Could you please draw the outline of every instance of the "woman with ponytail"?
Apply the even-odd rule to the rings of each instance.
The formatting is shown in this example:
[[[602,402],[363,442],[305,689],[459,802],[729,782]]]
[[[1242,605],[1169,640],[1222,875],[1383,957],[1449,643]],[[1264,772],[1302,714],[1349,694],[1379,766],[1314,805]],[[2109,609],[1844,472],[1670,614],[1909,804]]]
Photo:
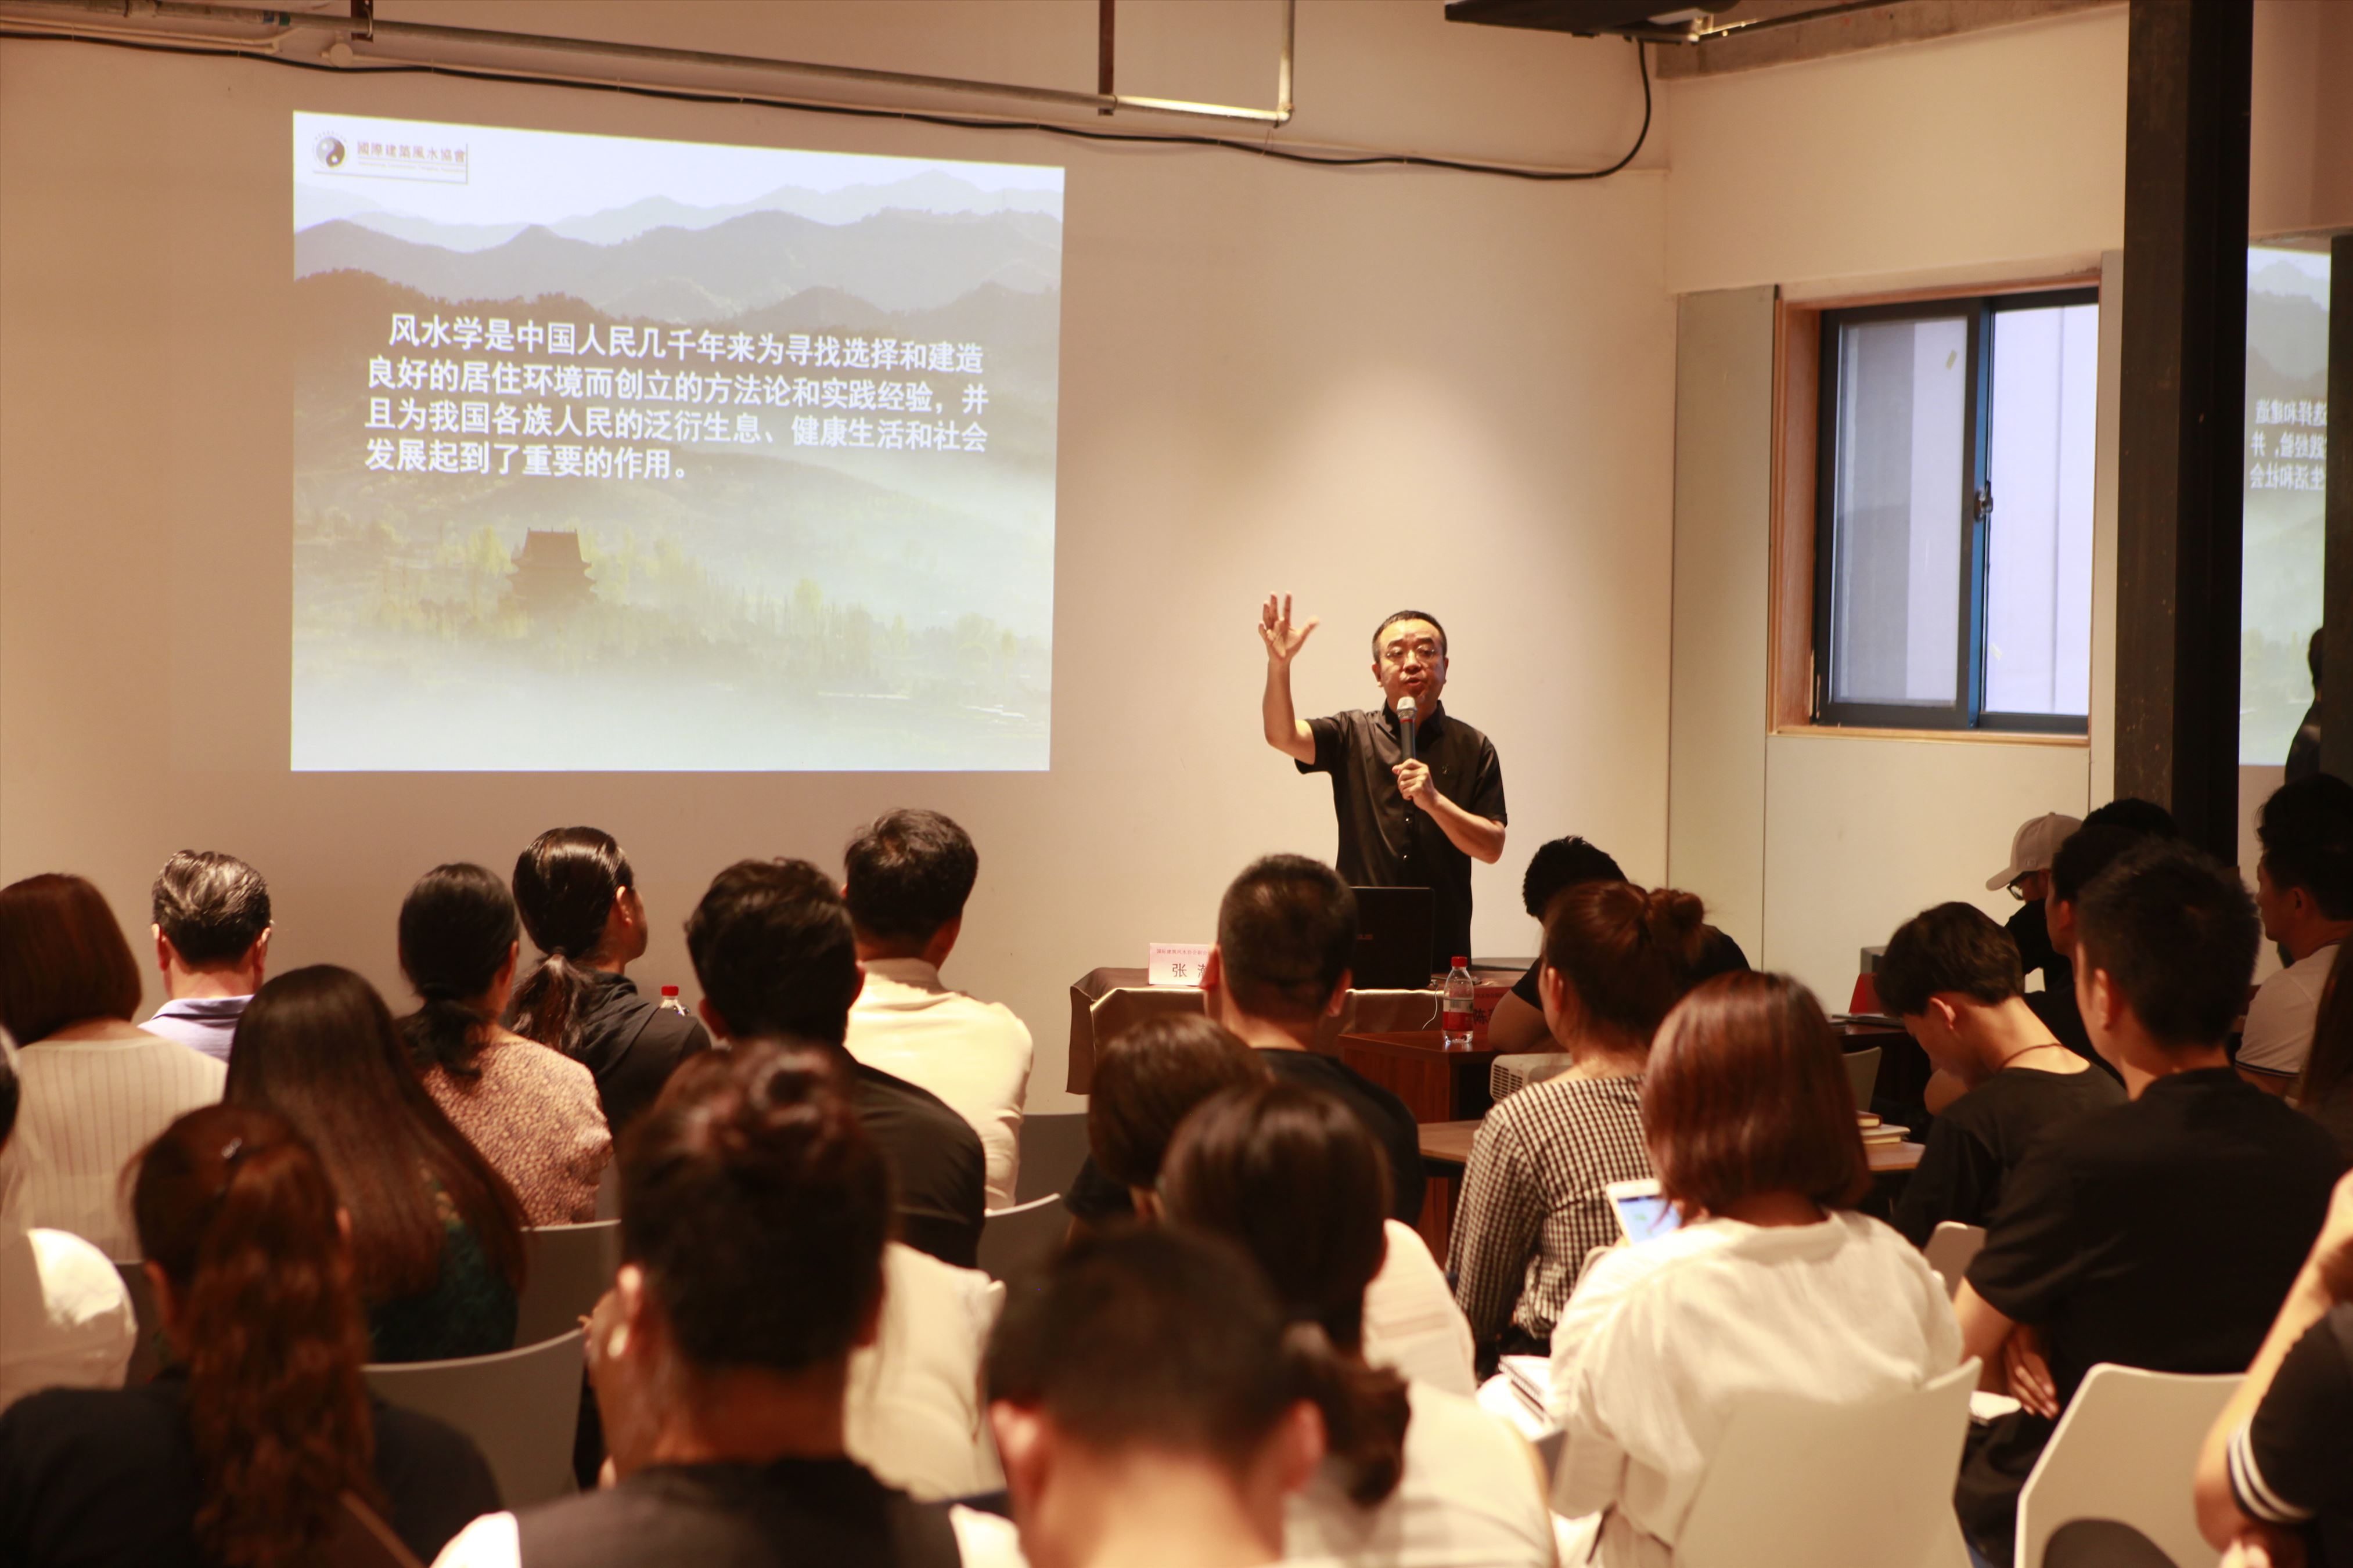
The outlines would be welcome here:
[[[335,1539],[364,1528],[361,1509],[378,1516],[419,1560],[429,1560],[472,1517],[499,1505],[486,1463],[466,1438],[439,1422],[373,1401],[361,1373],[368,1347],[332,1184],[315,1153],[277,1114],[251,1108],[218,1104],[182,1115],[146,1150],[137,1167],[131,1205],[163,1329],[176,1352],[176,1365],[151,1384],[132,1390],[42,1392],[17,1404],[0,1421],[0,1557],[33,1568],[50,1564],[295,1568],[331,1561]]]
[[[1451,1233],[1450,1272],[1486,1368],[1501,1353],[1542,1353],[1590,1253],[1619,1239],[1605,1188],[1651,1175],[1640,1110],[1651,1040],[1661,1021],[1693,984],[1711,937],[1698,898],[1675,889],[1646,890],[1620,880],[1594,880],[1575,884],[1555,897],[1546,914],[1538,989],[1547,1026],[1570,1060],[1567,1072],[1520,1089],[1492,1108],[1474,1137]]]
[[[1321,1409],[1329,1451],[1323,1466],[1286,1509],[1285,1555],[1329,1559],[1339,1563],[1551,1567],[1556,1555],[1539,1464],[1525,1442],[1468,1399],[1369,1365],[1362,1352],[1365,1290],[1384,1261],[1388,1185],[1385,1156],[1357,1117],[1336,1099],[1296,1083],[1282,1082],[1223,1092],[1193,1112],[1179,1130],[1163,1164],[1159,1195],[1170,1221],[1238,1243],[1265,1275],[1292,1328],[1293,1386]]]
[[[585,1067],[498,1024],[512,992],[519,946],[516,906],[503,883],[481,866],[455,864],[437,867],[416,883],[399,912],[398,941],[401,965],[423,1006],[400,1022],[414,1065],[433,1100],[514,1190],[532,1226],[575,1223],[594,1219],[599,1178],[611,1155],[611,1139],[591,1075]]]

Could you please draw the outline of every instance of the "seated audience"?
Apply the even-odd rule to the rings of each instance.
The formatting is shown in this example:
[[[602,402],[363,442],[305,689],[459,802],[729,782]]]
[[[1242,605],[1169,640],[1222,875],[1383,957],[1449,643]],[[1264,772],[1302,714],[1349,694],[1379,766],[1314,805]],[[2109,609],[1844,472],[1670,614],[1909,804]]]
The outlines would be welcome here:
[[[1149,1562],[1173,1568],[1250,1568],[1282,1559],[1286,1502],[1315,1476],[1329,1440],[1378,1440],[1377,1427],[1346,1402],[1360,1384],[1330,1366],[1310,1335],[1287,1331],[1284,1310],[1249,1258],[1222,1239],[1176,1229],[1130,1230],[1081,1242],[1054,1265],[1038,1289],[1017,1296],[993,1338],[987,1363],[990,1411],[1023,1550],[1031,1568],[1095,1568]],[[1365,1467],[1370,1456],[1345,1456],[1341,1464]]]
[[[1388,1157],[1390,1215],[1412,1226],[1420,1215],[1425,1185],[1417,1121],[1398,1096],[1314,1047],[1322,1021],[1337,1017],[1346,1003],[1357,931],[1354,893],[1327,865],[1305,857],[1274,854],[1251,864],[1230,884],[1220,903],[1216,942],[1206,963],[1203,984],[1206,1014],[1259,1052],[1278,1077],[1332,1093],[1357,1115]]]
[[[2212,1546],[2239,1553],[2225,1563],[2353,1564],[2353,1174],[2339,1181],[2326,1224],[2241,1385],[2211,1429],[2197,1468],[2196,1493],[2201,1526]]]
[[[997,1542],[1010,1534],[1002,1522],[914,1500],[881,1481],[845,1451],[844,1403],[852,1350],[871,1339],[882,1306],[884,1250],[892,1225],[891,1167],[842,1089],[837,1054],[748,1043],[686,1063],[624,1142],[621,1172],[621,1270],[588,1323],[588,1358],[616,1484],[547,1506],[478,1519],[442,1553],[438,1568],[648,1568],[666,1564],[955,1564],[971,1534]]]
[[[968,1497],[1000,1489],[1004,1482],[985,1434],[981,1369],[987,1334],[1006,1297],[1006,1287],[979,1270],[950,1266],[896,1239],[884,1249],[882,1306],[872,1338],[851,1355],[845,1415],[846,1452],[885,1482],[923,1501]]]
[[[2257,866],[2257,903],[2265,936],[2280,944],[2288,965],[2264,982],[2249,1005],[2235,1066],[2242,1078],[2271,1093],[2284,1095],[2294,1084],[2312,1043],[2316,1012],[2340,946],[2353,931],[2353,785],[2331,774],[2316,773],[2274,791],[2263,808],[2255,828],[2262,851]]]
[[[957,1268],[975,1268],[985,1205],[985,1161],[978,1135],[954,1110],[932,1092],[851,1058],[842,1049],[849,1010],[862,983],[849,913],[832,881],[807,860],[743,860],[719,873],[686,923],[688,947],[702,990],[701,1016],[720,1041],[786,1043],[821,1048],[843,1069],[852,1106],[891,1167],[901,1240]]]
[[[2016,948],[2024,976],[2042,973],[2046,990],[2073,985],[2069,958],[2055,948],[2048,931],[2045,903],[2049,892],[2050,870],[2057,847],[2084,824],[2077,817],[2048,812],[2028,820],[2017,829],[2007,866],[1986,881],[1987,891],[2008,890],[2021,905],[2004,926]]]
[[[1280,1081],[1224,1092],[1191,1113],[1167,1152],[1159,1191],[1170,1221],[1237,1241],[1265,1273],[1287,1316],[1323,1342],[1347,1419],[1333,1427],[1332,1456],[1287,1507],[1286,1555],[1346,1564],[1552,1565],[1556,1551],[1537,1461],[1523,1439],[1469,1398],[1407,1381],[1367,1363],[1361,1350],[1365,1291],[1382,1263],[1388,1170],[1378,1147],[1345,1103],[1305,1084]]]
[[[2010,1175],[1987,1237],[1954,1301],[1968,1353],[2007,1372],[2021,1410],[1972,1430],[1957,1497],[1963,1527],[1978,1552],[2006,1564],[2013,1549],[2017,1493],[2087,1370],[2103,1362],[2183,1373],[2243,1371],[2318,1230],[2339,1162],[2326,1134],[2312,1121],[2236,1078],[2223,1046],[2254,964],[2259,931],[2253,902],[2235,874],[2179,841],[2147,840],[2084,888],[2074,912],[2077,995],[2095,1047],[2119,1068],[2130,1103],[2087,1114],[2035,1145]]]
[[[1888,1227],[1854,1211],[1871,1182],[1838,1044],[1811,993],[1785,975],[1745,974],[1714,978],[1680,1004],[1657,1032],[1642,1096],[1647,1136],[1662,1190],[1683,1217],[1672,1233],[1612,1250],[1588,1273],[1554,1331],[1550,1412],[1566,1435],[1552,1501],[1563,1512],[1597,1516],[1599,1564],[1670,1564],[1679,1532],[1733,1406],[1756,1394],[1856,1402],[1915,1387],[1953,1370],[1960,1355],[1946,1293],[1916,1251]]]
[[[183,850],[167,860],[152,889],[153,934],[166,999],[143,1026],[149,1032],[169,1037],[226,1063],[237,1016],[264,979],[272,920],[269,889],[259,873],[240,859],[218,852]]]
[[[2106,868],[2138,846],[2158,837],[2113,823],[2088,823],[2062,844],[2054,858],[2046,906],[2047,927],[2056,952],[2067,961],[2070,983],[2064,989],[2049,989],[2026,995],[2028,1007],[2060,1043],[2113,1079],[2121,1081],[2117,1068],[2093,1047],[2073,983],[2076,941],[2075,908],[2084,890]],[[1942,1112],[1944,1101],[1932,1101],[1931,1110]]]
[[[1894,1225],[1915,1246],[1924,1246],[1944,1221],[1980,1226],[1988,1225],[2008,1176],[2039,1136],[2087,1112],[2123,1104],[2123,1088],[2062,1046],[2025,1004],[2019,954],[2010,935],[1972,905],[1952,901],[1924,911],[1896,929],[1874,978],[1883,1006],[1898,1016],[1938,1070],[1964,1089],[1937,1114],[1920,1161],[1896,1205]]]
[[[899,809],[861,828],[847,847],[845,896],[866,981],[850,1013],[845,1047],[854,1058],[934,1093],[970,1123],[984,1145],[987,1207],[998,1210],[1014,1205],[1020,1149],[1019,1137],[1033,1047],[1027,1026],[1001,1004],[984,1002],[945,985],[939,973],[961,934],[964,908],[976,878],[978,860],[971,840],[957,824],[935,812]]]
[[[582,1063],[594,1076],[607,1124],[616,1138],[655,1098],[681,1061],[712,1045],[704,1026],[688,1015],[642,996],[624,971],[648,950],[648,917],[629,862],[611,836],[593,827],[576,826],[544,831],[520,855],[514,870],[512,890],[523,925],[543,957],[516,982],[505,1020],[508,1026]]]
[[[227,1070],[220,1062],[131,1024],[141,999],[141,981],[132,952],[101,893],[79,876],[48,874],[31,877],[0,889],[0,1025],[18,1044],[19,1108],[15,1133],[0,1154],[0,1187],[24,1225],[77,1234],[116,1260],[133,1260],[137,1245],[123,1203],[121,1175],[137,1153],[181,1112],[220,1100]]]
[[[2342,975],[2333,971],[2316,1016],[2312,1047],[2292,1098],[2300,1110],[2318,1121],[2333,1140],[2342,1159],[2353,1163],[2353,970]],[[2340,943],[2337,970],[2347,969]]]
[[[121,1385],[138,1332],[129,1296],[114,1266],[92,1243],[68,1232],[27,1226],[0,1193],[0,1413],[26,1394],[48,1387],[105,1388]],[[14,1042],[0,1031],[0,1151],[5,1151],[15,1126],[20,1100]]]
[[[513,983],[518,950],[516,908],[503,883],[479,865],[455,864],[435,868],[417,883],[404,902],[397,925],[401,967],[423,1005],[400,1023],[412,1061],[434,1101],[515,1192],[530,1226],[560,1225],[595,1219],[599,1178],[611,1155],[611,1140],[588,1068],[498,1024]]]
[[[522,1259],[521,1205],[512,1188],[441,1110],[413,1071],[401,1035],[378,994],[360,975],[332,965],[313,965],[283,974],[264,984],[240,1020],[227,1080],[228,1103],[273,1110],[307,1141],[328,1170],[348,1216],[352,1259],[375,1363],[412,1362],[490,1354],[513,1348]]]
[[[2179,840],[2182,836],[2179,824],[2168,808],[2142,797],[2120,796],[2087,812],[2083,826],[2117,826],[2147,837]]]
[[[158,1311],[177,1362],[154,1382],[133,1390],[53,1390],[23,1399],[0,1418],[0,1559],[25,1568],[292,1568],[385,1526],[418,1559],[429,1559],[470,1519],[499,1505],[491,1472],[470,1440],[440,1422],[375,1400],[362,1374],[368,1348],[332,1184],[319,1158],[280,1117],[259,1109],[215,1104],[179,1117],[139,1160],[131,1203]]]
[[[1641,1110],[1647,1058],[1657,1026],[1686,992],[1704,945],[1704,908],[1697,897],[1670,889],[1647,891],[1622,881],[1593,881],[1576,886],[1555,900],[1546,923],[1541,983],[1545,1018],[1573,1063],[1566,1073],[1528,1086],[1497,1103],[1479,1125],[1454,1213],[1448,1269],[1482,1353],[1541,1353],[1591,1251],[1619,1239],[1607,1185],[1651,1175]]]

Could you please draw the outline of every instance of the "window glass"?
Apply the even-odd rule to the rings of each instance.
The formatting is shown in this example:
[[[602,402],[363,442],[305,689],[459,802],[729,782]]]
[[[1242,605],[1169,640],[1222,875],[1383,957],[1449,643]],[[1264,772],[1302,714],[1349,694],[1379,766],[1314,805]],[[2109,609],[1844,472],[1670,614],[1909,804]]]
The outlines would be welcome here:
[[[2088,713],[2093,493],[2098,330],[2096,304],[1994,310],[1990,317],[1991,389],[1988,466],[1991,506],[1989,519],[1983,707],[1995,713],[2084,715]]]

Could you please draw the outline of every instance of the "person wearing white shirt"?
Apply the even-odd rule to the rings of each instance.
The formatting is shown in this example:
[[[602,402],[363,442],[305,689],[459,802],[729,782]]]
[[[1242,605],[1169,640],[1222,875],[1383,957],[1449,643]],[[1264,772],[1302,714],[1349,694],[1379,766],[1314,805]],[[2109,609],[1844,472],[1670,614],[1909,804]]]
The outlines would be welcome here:
[[[983,1353],[1007,1289],[982,1271],[955,1267],[894,1240],[884,1249],[882,1308],[873,1341],[852,1352],[845,1411],[845,1451],[885,1482],[923,1501],[969,1497],[998,1489],[1004,1481],[986,1431],[981,1399]]]
[[[1668,1016],[1653,1044],[1643,1098],[1646,1130],[1661,1189],[1684,1220],[1672,1234],[1614,1249],[1588,1271],[1554,1328],[1548,1414],[1566,1435],[1551,1502],[1599,1538],[1593,1560],[1608,1568],[1665,1568],[1735,1405],[1759,1393],[1857,1401],[1916,1387],[1959,1364],[1960,1332],[1943,1290],[1917,1252],[1890,1227],[1852,1211],[1871,1183],[1837,1044],[1812,994],[1784,975],[1741,973],[1707,982]]]
[[[1033,1047],[1027,1026],[1001,1004],[984,1002],[944,984],[940,973],[961,933],[964,908],[977,877],[977,854],[965,832],[944,815],[921,810],[896,810],[860,829],[846,849],[845,899],[852,917],[859,960],[868,978],[850,1013],[845,1047],[853,1058],[930,1090],[972,1125],[984,1145],[987,1208],[999,1209],[1014,1205],[1020,1150],[1019,1137]]]
[[[227,1063],[238,1017],[265,978],[272,921],[269,890],[261,876],[240,859],[218,852],[183,850],[165,862],[152,889],[152,933],[166,1000],[146,1022],[145,1028]]]
[[[2290,964],[2263,983],[2248,1009],[2236,1065],[2242,1079],[2273,1094],[2288,1094],[2310,1050],[2317,1009],[2340,943],[2353,934],[2353,785],[2330,774],[2314,774],[2284,785],[2264,803],[2258,824],[2257,902],[2265,936],[2282,945]]]
[[[0,1025],[22,1044],[17,1064],[21,1100],[15,1133],[0,1154],[0,1186],[12,1186],[22,1224],[77,1234],[118,1262],[136,1259],[139,1250],[123,1199],[121,1175],[128,1163],[180,1113],[220,1100],[227,1074],[223,1063],[132,1025],[142,992],[136,962],[101,893],[82,878],[45,873],[0,888]]]

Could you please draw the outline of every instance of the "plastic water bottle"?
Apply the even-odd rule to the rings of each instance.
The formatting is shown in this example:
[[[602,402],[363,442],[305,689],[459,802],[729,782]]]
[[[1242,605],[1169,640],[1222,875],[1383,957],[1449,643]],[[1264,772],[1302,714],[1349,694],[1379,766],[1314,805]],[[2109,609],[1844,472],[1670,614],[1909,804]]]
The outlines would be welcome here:
[[[688,1016],[688,1011],[681,999],[680,987],[674,984],[665,984],[659,987],[660,1000],[659,1005],[659,1009],[673,1012],[682,1016]]]
[[[1468,957],[1456,956],[1445,980],[1442,1007],[1443,1018],[1443,1049],[1451,1051],[1472,1048],[1475,984],[1468,969]]]

